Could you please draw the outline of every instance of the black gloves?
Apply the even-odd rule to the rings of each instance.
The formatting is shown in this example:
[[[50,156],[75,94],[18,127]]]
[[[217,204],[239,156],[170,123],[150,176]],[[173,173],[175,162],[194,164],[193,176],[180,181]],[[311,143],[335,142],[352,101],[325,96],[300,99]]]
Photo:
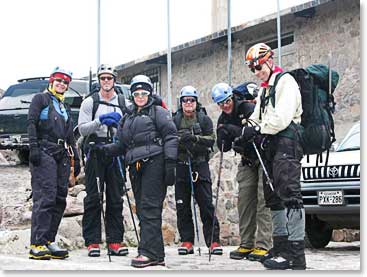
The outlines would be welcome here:
[[[247,126],[249,127],[244,127],[243,130],[242,134],[240,138],[240,139],[243,143],[253,141],[256,135],[260,134],[260,126]]]
[[[80,173],[81,168],[80,164],[80,160],[79,159],[75,159],[77,160],[74,160],[74,177],[77,177]]]
[[[226,152],[230,150],[232,146],[232,139],[228,130],[222,125],[217,130],[217,145],[219,150],[221,151],[222,147],[222,142],[223,144],[223,151]]]
[[[169,186],[174,185],[176,177],[176,161],[171,159],[166,159],[165,162],[165,176],[164,181],[167,186]]]
[[[41,155],[39,147],[35,146],[34,146],[30,148],[29,159],[29,160],[34,166],[38,166],[40,165]]]
[[[234,137],[238,137],[240,136],[242,131],[241,127],[238,126],[233,124],[226,124],[223,126],[234,139]]]
[[[186,143],[192,142],[194,143],[198,141],[198,140],[197,136],[194,135],[188,132],[184,133],[183,133],[180,139],[180,141],[184,144],[188,144]]]

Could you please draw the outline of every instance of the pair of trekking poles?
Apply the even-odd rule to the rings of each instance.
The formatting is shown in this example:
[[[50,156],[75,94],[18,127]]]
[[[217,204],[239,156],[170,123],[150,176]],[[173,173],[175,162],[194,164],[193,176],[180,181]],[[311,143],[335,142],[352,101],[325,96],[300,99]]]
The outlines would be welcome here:
[[[104,186],[104,180],[100,177],[104,175],[100,172],[100,168],[98,166],[98,159],[97,155],[96,146],[94,142],[90,142],[91,151],[94,151],[93,155],[93,159],[96,176],[97,187],[101,209],[102,218],[105,230],[106,236],[106,242],[109,260],[111,263],[111,254],[108,245],[106,222],[105,214],[103,206],[103,194],[106,186]],[[128,194],[128,189],[125,182],[126,180],[122,167],[121,157],[117,155],[116,160],[117,158],[118,167],[120,174],[122,178],[123,193],[125,193],[127,199],[131,217],[133,223],[134,229],[138,244],[139,244],[139,237],[134,217],[132,209],[131,204],[130,198]],[[109,135],[110,133],[115,144],[115,138],[109,130]]]

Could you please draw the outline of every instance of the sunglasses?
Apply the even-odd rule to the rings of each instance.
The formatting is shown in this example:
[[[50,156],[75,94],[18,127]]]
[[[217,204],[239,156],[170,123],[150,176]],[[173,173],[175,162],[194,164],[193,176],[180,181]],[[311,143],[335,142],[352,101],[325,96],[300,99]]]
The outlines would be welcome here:
[[[252,67],[250,67],[250,69],[254,74],[256,69],[258,71],[262,70],[262,66],[264,65],[260,64]]]
[[[137,97],[139,96],[143,97],[144,96],[148,96],[150,93],[146,91],[137,91],[132,93],[133,97]]]
[[[194,98],[183,98],[181,101],[184,103],[192,103],[196,102],[196,99]]]
[[[55,78],[54,81],[56,81],[60,83],[62,83],[66,85],[69,85],[69,81],[65,80],[61,78]]]
[[[228,104],[233,100],[231,98],[227,98],[227,99],[217,103],[218,105],[222,107],[223,106],[226,104]]]
[[[99,79],[103,81],[108,80],[109,81],[113,79],[114,78],[110,76],[106,76],[104,77],[100,77]]]

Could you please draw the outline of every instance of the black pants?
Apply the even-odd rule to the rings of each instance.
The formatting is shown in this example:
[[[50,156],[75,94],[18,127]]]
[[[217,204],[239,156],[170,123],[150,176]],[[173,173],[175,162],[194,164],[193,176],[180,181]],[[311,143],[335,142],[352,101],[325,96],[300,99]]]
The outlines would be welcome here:
[[[96,176],[100,177],[101,188],[101,192],[106,191],[106,207],[105,211],[106,227],[106,239],[107,243],[122,242],[124,233],[123,218],[122,212],[123,208],[123,180],[121,176],[116,158],[108,158],[104,160],[95,156],[92,152],[86,163],[85,169],[86,177],[86,191],[87,195],[84,199],[84,213],[82,221],[83,238],[84,238],[86,246],[93,243],[101,243],[102,239],[101,230],[101,208],[100,195],[98,194],[98,190]],[[97,164],[95,162],[97,157]],[[98,170],[96,172],[96,165]]]
[[[167,189],[166,185],[164,183],[164,169],[165,171],[163,153],[149,158],[146,162],[141,162],[141,169],[137,169],[135,164],[129,166],[129,170],[134,196],[136,202],[137,214],[140,223],[140,242],[138,248],[138,253],[155,260],[163,260],[165,256],[162,229],[162,216],[163,202],[165,198]]]
[[[43,148],[41,148],[41,160],[39,166],[34,166],[30,162],[31,180],[31,184],[33,196],[32,218],[31,229],[31,244],[44,245],[49,241],[54,242],[66,205],[66,199],[68,191],[68,181],[70,173],[70,161],[65,150],[59,153],[57,159],[56,159],[45,152]]]
[[[303,151],[300,143],[296,140],[290,139],[286,137],[279,137],[275,136],[269,145],[269,149],[267,149],[266,157],[265,161],[266,167],[273,182],[274,191],[272,191],[269,185],[265,184],[266,176],[264,176],[264,195],[267,208],[268,207],[272,210],[281,210],[285,208],[302,208],[303,204],[300,184],[301,166],[300,162],[303,155]]]
[[[180,162],[177,165],[177,175],[175,189],[175,196],[177,216],[177,224],[181,239],[182,242],[187,241],[193,243],[195,238],[193,218],[193,213],[191,207],[191,202],[192,194],[189,170],[189,166]],[[192,167],[192,171],[194,176],[198,173],[198,178],[194,183],[194,196],[200,210],[200,215],[203,225],[204,240],[209,248],[211,237],[214,213],[214,207],[212,201],[212,182],[211,182],[209,166],[207,162],[203,162],[198,164],[194,164]],[[213,240],[215,242],[219,242],[219,236],[220,230],[218,221],[215,217],[215,222]]]

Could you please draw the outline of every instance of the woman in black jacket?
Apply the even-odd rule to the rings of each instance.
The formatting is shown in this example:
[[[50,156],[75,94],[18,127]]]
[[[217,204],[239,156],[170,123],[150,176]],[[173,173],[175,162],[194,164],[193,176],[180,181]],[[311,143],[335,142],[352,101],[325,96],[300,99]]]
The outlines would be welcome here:
[[[32,193],[33,197],[31,236],[31,245],[29,255],[29,259],[46,260],[52,258],[63,259],[68,257],[68,251],[59,247],[55,242],[55,238],[66,206],[66,200],[68,189],[70,170],[70,153],[74,153],[74,175],[77,176],[80,171],[80,163],[73,133],[73,122],[70,111],[64,102],[64,94],[68,87],[71,80],[71,72],[65,70],[58,67],[50,74],[49,85],[45,92],[36,94],[33,98],[29,108],[27,124],[30,152],[29,156],[30,164]]]
[[[140,223],[140,240],[138,248],[138,256],[132,260],[131,266],[135,267],[143,267],[155,265],[165,265],[164,260],[164,246],[162,232],[161,228],[162,224],[162,216],[163,202],[165,198],[168,185],[173,185],[175,181],[175,174],[178,142],[177,131],[169,111],[160,106],[156,105],[153,96],[152,98],[153,87],[149,77],[142,75],[137,75],[132,80],[130,89],[133,97],[133,107],[131,113],[125,116],[120,122],[120,126],[118,132],[118,142],[112,145],[106,146],[106,154],[115,156],[117,153],[125,155],[125,164],[129,166],[129,172],[137,208],[137,213]]]

